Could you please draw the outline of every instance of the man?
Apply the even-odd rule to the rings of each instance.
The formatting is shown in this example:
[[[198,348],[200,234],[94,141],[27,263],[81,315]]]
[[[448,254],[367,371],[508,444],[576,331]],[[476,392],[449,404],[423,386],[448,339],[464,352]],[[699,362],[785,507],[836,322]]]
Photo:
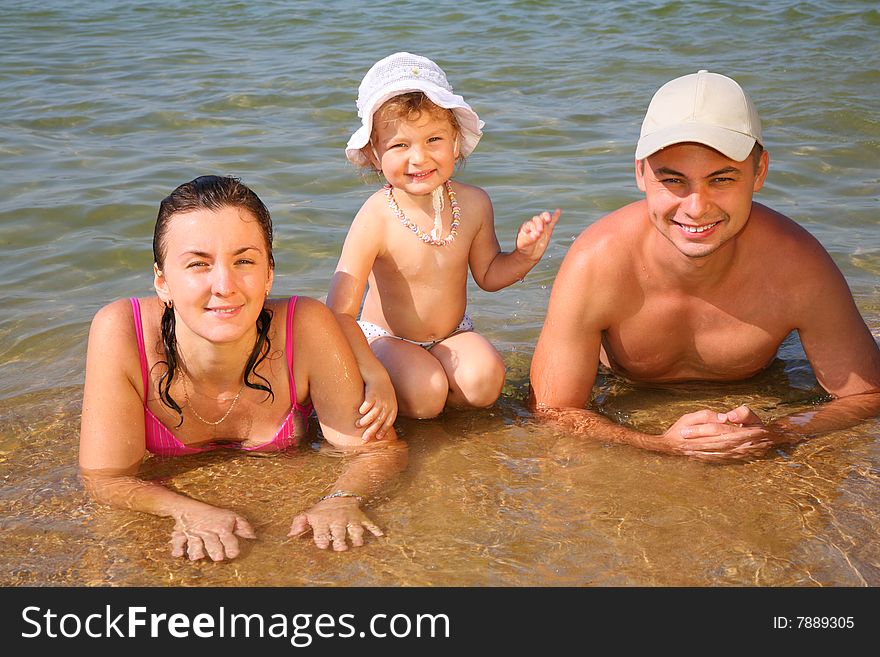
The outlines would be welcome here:
[[[659,89],[649,105],[636,151],[636,182],[646,197],[597,221],[579,236],[566,256],[554,284],[545,323],[531,365],[532,400],[539,414],[578,434],[709,461],[733,461],[755,458],[774,446],[793,442],[812,434],[850,426],[880,412],[880,351],[858,312],[844,278],[820,243],[793,221],[751,199],[764,183],[769,159],[763,145],[760,120],[750,98],[733,79],[702,70],[673,80]],[[774,359],[781,342],[796,329],[818,381],[835,399],[812,411],[765,424],[746,405],[729,411],[704,410],[684,415],[661,435],[650,435],[616,424],[584,407],[589,403],[599,361],[629,380],[646,382],[727,381],[747,378],[765,369]]]

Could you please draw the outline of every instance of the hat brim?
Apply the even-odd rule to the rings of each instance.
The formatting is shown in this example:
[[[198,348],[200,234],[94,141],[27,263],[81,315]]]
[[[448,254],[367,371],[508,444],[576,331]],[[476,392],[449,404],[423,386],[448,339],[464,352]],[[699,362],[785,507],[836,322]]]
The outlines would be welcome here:
[[[667,147],[681,143],[697,143],[705,145],[738,162],[744,161],[748,157],[757,141],[755,137],[739,132],[720,127],[696,123],[687,123],[673,126],[642,136],[638,142],[635,154],[636,159],[642,160]]]
[[[411,81],[405,81],[404,83],[383,88],[383,93],[371,99],[364,109],[363,124],[350,138],[346,147],[346,157],[354,164],[360,166],[369,166],[370,162],[362,150],[369,142],[373,128],[373,118],[375,113],[385,102],[394,97],[409,92],[423,92],[435,105],[453,111],[461,132],[460,154],[466,158],[473,152],[482,136],[482,130],[484,123],[462,97],[434,85],[424,83],[420,86],[413,85]]]

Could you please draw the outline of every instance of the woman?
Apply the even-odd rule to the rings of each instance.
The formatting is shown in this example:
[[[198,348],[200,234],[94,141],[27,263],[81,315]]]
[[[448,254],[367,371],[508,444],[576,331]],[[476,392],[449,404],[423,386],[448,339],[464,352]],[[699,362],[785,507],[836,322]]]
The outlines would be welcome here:
[[[360,408],[364,389],[354,356],[330,310],[310,298],[268,300],[274,273],[271,217],[257,195],[235,178],[202,176],[177,188],[160,205],[153,241],[155,298],[118,300],[101,309],[93,320],[89,338],[80,443],[80,466],[87,489],[98,502],[175,518],[171,555],[220,560],[240,554],[238,537],[256,537],[247,519],[232,511],[214,507],[135,476],[147,451],[162,456],[178,456],[222,448],[264,452],[285,449],[303,438],[313,403],[325,438],[339,448],[364,452]],[[405,465],[406,452],[391,428],[383,440],[370,442],[369,458],[353,458],[330,492],[294,520],[289,535],[300,535],[311,529],[318,548],[340,550],[363,545],[364,528],[379,537],[382,533],[359,508],[365,497]]]

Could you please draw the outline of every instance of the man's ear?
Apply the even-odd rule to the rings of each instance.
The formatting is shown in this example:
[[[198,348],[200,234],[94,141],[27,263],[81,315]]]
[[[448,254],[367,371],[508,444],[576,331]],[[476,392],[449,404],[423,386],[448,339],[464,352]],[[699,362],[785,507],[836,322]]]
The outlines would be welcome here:
[[[639,190],[645,193],[646,187],[644,178],[645,164],[645,160],[635,159],[635,173],[637,185]]]
[[[755,181],[753,187],[753,191],[757,192],[762,188],[767,176],[769,165],[769,151],[763,150],[760,157],[756,173]]]

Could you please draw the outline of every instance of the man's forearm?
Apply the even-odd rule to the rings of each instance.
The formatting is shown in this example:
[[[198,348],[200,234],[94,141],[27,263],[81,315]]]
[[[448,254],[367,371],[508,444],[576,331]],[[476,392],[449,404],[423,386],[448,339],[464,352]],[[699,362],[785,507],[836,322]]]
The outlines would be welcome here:
[[[568,408],[539,408],[534,411],[537,417],[572,434],[590,439],[631,445],[653,451],[670,452],[662,437],[640,432],[634,429],[618,424],[595,412],[584,409]]]
[[[815,408],[778,418],[768,424],[768,430],[779,438],[779,443],[794,442],[810,437],[855,426],[867,419],[880,415],[880,392],[871,392],[834,399]]]

